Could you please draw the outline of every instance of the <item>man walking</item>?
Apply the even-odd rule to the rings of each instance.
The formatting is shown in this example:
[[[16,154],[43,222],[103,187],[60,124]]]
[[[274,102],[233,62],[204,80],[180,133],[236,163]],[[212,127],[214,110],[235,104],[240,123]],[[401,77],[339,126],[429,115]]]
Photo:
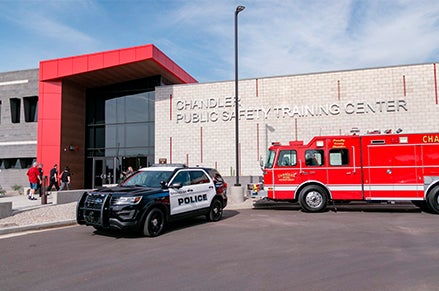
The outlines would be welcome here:
[[[36,162],[34,162],[32,167],[27,171],[27,174],[30,185],[30,192],[28,195],[28,199],[33,200],[37,200],[37,198],[35,196],[35,192],[38,187],[39,183],[41,183],[40,174],[38,167],[38,163]]]
[[[50,173],[50,183],[47,189],[47,191],[52,191],[52,187],[55,186],[55,188],[58,192],[59,188],[58,181],[58,175],[57,164],[55,164],[51,170]]]
[[[62,191],[66,186],[67,190],[70,190],[70,186],[71,178],[70,170],[68,166],[66,166],[60,177],[61,181],[60,191]]]

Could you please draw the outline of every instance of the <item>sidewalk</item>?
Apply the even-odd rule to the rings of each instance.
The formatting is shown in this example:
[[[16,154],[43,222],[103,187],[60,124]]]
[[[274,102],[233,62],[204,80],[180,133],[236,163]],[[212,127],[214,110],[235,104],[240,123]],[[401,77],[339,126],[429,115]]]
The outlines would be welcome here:
[[[50,195],[47,198],[47,204],[41,204],[41,199],[37,195],[38,200],[29,200],[26,195],[7,195],[0,197],[0,202],[12,202],[12,216],[0,219],[0,235],[38,229],[71,225],[76,223],[75,215],[76,207],[76,202],[72,203],[56,205],[52,204],[52,199]]]
[[[5,196],[0,196],[0,202],[12,202],[12,216],[0,219],[0,235],[6,234],[46,228],[58,227],[76,224],[76,202],[64,204],[52,204],[52,198],[49,194],[47,198],[47,204],[41,205],[41,199],[37,195],[38,200],[31,200],[27,199],[26,195],[7,195]],[[225,209],[227,210],[251,208],[253,207],[253,199],[248,199],[241,203],[237,204],[229,203]]]

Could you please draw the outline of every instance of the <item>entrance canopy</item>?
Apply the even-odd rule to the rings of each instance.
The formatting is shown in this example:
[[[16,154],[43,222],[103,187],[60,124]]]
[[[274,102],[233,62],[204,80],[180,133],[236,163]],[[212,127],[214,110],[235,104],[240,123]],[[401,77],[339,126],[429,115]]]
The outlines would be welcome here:
[[[83,55],[51,60],[43,61],[40,64],[40,82],[68,79],[89,88],[102,86],[158,75],[162,76],[172,84],[196,83],[197,81],[163,53],[158,48],[151,44],[142,46]]]
[[[141,46],[50,60],[40,61],[39,78],[38,124],[37,160],[44,165],[44,170],[47,174],[54,163],[62,166],[69,166],[76,182],[72,186],[76,188],[83,187],[84,175],[85,143],[85,123],[86,89],[99,87],[156,76],[160,76],[163,84],[175,84],[196,83],[197,81],[156,47],[151,44]]]

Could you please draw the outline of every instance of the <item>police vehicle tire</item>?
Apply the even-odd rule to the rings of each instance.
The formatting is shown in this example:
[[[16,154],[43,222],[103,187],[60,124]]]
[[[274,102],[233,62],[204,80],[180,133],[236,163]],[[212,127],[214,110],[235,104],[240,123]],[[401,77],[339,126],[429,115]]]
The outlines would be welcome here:
[[[207,215],[207,220],[210,221],[215,222],[221,220],[223,214],[223,210],[221,201],[217,199],[214,199],[211,204],[209,212]]]
[[[430,209],[433,213],[439,214],[439,186],[435,186],[437,187],[434,187],[427,197],[428,205]]]
[[[299,203],[302,209],[307,212],[318,212],[323,210],[326,208],[328,199],[326,194],[324,190],[320,187],[315,185],[310,185],[305,187],[300,193],[299,196]]]
[[[95,230],[99,231],[103,231],[104,228],[100,226],[92,226],[96,229]]]
[[[165,221],[165,217],[163,211],[158,208],[152,208],[146,216],[143,227],[142,235],[149,237],[155,237],[160,235],[164,228]]]

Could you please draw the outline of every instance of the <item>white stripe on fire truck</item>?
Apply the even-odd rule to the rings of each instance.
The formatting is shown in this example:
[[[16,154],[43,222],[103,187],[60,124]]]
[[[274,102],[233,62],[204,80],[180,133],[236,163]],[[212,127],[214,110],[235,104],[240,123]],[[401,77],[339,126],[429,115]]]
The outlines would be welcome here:
[[[364,190],[367,191],[424,191],[424,184],[402,184],[388,185],[376,184],[372,185],[364,185]],[[350,185],[326,185],[332,191],[361,191],[362,189],[360,184],[354,184]],[[299,185],[283,185],[281,186],[269,185],[264,186],[270,190],[274,187],[276,191],[295,191]]]

